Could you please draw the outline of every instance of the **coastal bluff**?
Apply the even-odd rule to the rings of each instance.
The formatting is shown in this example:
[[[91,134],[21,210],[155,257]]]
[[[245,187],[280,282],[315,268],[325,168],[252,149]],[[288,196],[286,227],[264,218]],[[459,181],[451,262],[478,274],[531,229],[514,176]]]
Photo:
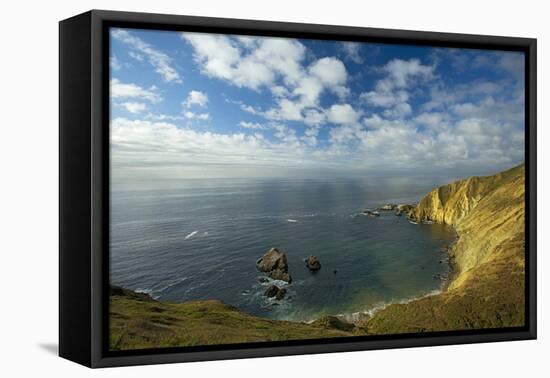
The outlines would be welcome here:
[[[506,171],[487,177],[472,177],[439,187],[427,194],[409,214],[411,220],[419,222],[431,221],[451,225],[457,233],[457,241],[449,251],[453,269],[453,275],[445,291],[440,294],[420,299],[404,304],[393,304],[376,313],[369,322],[368,332],[372,334],[434,331],[523,326],[525,310],[524,285],[525,265],[525,169],[523,164]]]

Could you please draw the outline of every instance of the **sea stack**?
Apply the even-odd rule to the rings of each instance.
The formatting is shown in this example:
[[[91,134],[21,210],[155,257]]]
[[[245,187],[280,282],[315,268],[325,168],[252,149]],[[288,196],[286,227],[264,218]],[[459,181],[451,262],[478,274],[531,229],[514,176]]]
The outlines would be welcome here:
[[[285,253],[274,247],[266,252],[263,257],[258,260],[256,264],[257,268],[261,271],[269,274],[272,279],[284,281],[290,283],[292,279],[288,272],[288,265],[286,253]]]
[[[310,271],[316,271],[320,269],[321,269],[321,264],[317,257],[312,255],[307,258],[305,262],[307,267]]]

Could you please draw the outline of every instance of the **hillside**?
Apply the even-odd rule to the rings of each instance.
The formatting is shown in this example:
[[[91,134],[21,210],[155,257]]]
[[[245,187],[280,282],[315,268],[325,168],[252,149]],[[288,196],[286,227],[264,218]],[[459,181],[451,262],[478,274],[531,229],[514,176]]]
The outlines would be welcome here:
[[[120,350],[218,344],[225,344],[266,341],[325,338],[356,335],[366,333],[363,329],[344,323],[333,317],[323,317],[312,324],[264,319],[246,314],[231,306],[217,300],[197,301],[190,301],[182,303],[172,303],[155,301],[146,294],[141,294],[117,287],[112,287],[110,299],[110,350]]]
[[[423,198],[410,214],[411,219],[419,221],[432,221],[453,225],[459,237],[450,252],[455,273],[445,293],[404,304],[394,304],[377,313],[369,322],[368,331],[373,334],[521,326],[524,324],[524,300],[525,206],[524,199],[525,179],[524,164],[509,170],[488,177],[473,177],[446,185],[433,190]]]

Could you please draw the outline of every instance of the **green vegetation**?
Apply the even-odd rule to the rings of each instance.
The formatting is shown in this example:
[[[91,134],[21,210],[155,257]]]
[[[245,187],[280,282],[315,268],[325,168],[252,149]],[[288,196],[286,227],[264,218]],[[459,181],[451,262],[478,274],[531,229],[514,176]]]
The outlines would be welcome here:
[[[279,341],[283,340],[327,338],[361,334],[363,331],[350,324],[338,321],[334,323],[312,324],[264,319],[246,314],[233,307],[216,300],[200,301],[189,301],[180,304],[155,301],[145,294],[139,294],[113,286],[110,301],[110,350],[120,350],[199,345],[224,344],[266,341]]]
[[[219,344],[323,338],[371,334],[385,334],[520,326],[524,324],[525,305],[524,290],[525,217],[524,192],[524,165],[492,176],[468,178],[433,190],[410,213],[411,218],[421,221],[428,220],[452,225],[457,230],[458,240],[449,252],[456,272],[445,292],[408,303],[391,305],[354,325],[345,322],[333,316],[324,316],[310,324],[266,319],[248,315],[233,307],[216,300],[176,303],[158,302],[148,296],[117,287],[112,287],[110,301],[110,348],[116,350]]]

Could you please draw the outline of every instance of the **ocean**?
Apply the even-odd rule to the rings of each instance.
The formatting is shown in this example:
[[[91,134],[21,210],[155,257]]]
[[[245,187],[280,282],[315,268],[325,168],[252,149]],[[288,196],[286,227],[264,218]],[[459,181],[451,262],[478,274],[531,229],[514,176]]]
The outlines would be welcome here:
[[[439,291],[449,270],[445,249],[456,237],[451,227],[437,224],[412,224],[404,217],[397,217],[391,212],[382,212],[380,218],[361,215],[361,210],[380,206],[386,203],[414,203],[434,187],[445,183],[446,179],[412,178],[377,178],[371,179],[197,179],[152,182],[147,185],[113,187],[111,191],[110,274],[111,283],[149,294],[157,300],[178,302],[197,300],[218,299],[247,313],[268,318],[301,321],[310,321],[322,315],[350,315],[371,311],[386,304],[405,301]],[[289,291],[282,301],[266,298],[262,293],[271,282],[262,282],[265,275],[256,269],[256,261],[272,246],[287,252],[292,283],[275,282]],[[304,257],[316,255],[322,264],[321,270],[311,273],[305,266]]]

